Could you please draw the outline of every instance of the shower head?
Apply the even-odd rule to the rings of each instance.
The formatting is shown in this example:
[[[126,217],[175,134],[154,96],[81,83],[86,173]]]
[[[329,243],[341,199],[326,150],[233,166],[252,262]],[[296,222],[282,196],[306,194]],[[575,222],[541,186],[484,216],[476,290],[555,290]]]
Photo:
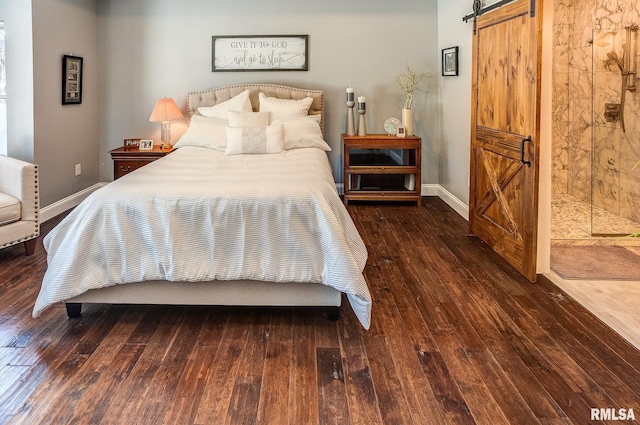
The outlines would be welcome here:
[[[608,60],[606,64],[608,68],[611,63],[611,62],[615,62],[619,68],[621,72],[624,72],[624,67],[622,62],[618,56],[615,52],[611,52],[607,53]]]

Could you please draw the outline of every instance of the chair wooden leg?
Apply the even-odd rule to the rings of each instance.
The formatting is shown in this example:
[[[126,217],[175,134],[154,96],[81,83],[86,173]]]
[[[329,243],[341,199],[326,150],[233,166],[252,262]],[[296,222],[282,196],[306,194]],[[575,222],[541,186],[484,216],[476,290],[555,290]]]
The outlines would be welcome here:
[[[24,244],[27,257],[28,256],[32,255],[35,251],[35,250],[37,243],[37,238],[34,238],[24,242]]]

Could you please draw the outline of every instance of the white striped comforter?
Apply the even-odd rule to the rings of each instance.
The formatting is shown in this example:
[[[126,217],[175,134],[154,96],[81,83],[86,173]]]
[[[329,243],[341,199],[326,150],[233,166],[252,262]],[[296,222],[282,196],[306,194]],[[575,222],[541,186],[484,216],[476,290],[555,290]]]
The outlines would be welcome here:
[[[351,306],[364,327],[368,329],[370,323],[371,297],[362,273],[367,259],[367,251],[348,213],[337,194],[326,153],[316,148],[294,149],[282,154],[224,156],[222,152],[201,147],[182,147],[173,153],[111,183],[90,195],[44,238],[48,266],[33,312],[34,317],[53,303],[65,300],[95,288],[148,280],[189,281],[232,280],[244,279],[283,282],[317,282],[331,286],[347,294]]]

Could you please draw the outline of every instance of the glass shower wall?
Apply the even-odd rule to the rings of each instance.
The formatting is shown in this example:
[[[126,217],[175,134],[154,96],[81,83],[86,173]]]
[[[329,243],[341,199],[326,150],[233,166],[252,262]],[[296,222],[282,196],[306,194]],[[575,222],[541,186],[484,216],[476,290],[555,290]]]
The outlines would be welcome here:
[[[640,166],[634,167],[640,159],[640,91],[633,88],[633,83],[637,76],[632,73],[638,60],[637,53],[638,31],[630,31],[624,28],[614,28],[605,30],[594,30],[592,48],[593,68],[593,104],[591,195],[591,235],[596,236],[622,236],[635,232],[640,226]]]

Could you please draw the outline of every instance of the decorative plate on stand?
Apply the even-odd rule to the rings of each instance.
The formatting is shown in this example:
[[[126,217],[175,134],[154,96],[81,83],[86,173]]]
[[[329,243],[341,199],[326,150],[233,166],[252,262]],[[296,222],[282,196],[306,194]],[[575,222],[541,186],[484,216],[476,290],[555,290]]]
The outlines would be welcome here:
[[[384,123],[384,129],[387,133],[387,134],[395,136],[397,133],[397,128],[401,126],[401,122],[399,119],[395,118],[388,118]]]

